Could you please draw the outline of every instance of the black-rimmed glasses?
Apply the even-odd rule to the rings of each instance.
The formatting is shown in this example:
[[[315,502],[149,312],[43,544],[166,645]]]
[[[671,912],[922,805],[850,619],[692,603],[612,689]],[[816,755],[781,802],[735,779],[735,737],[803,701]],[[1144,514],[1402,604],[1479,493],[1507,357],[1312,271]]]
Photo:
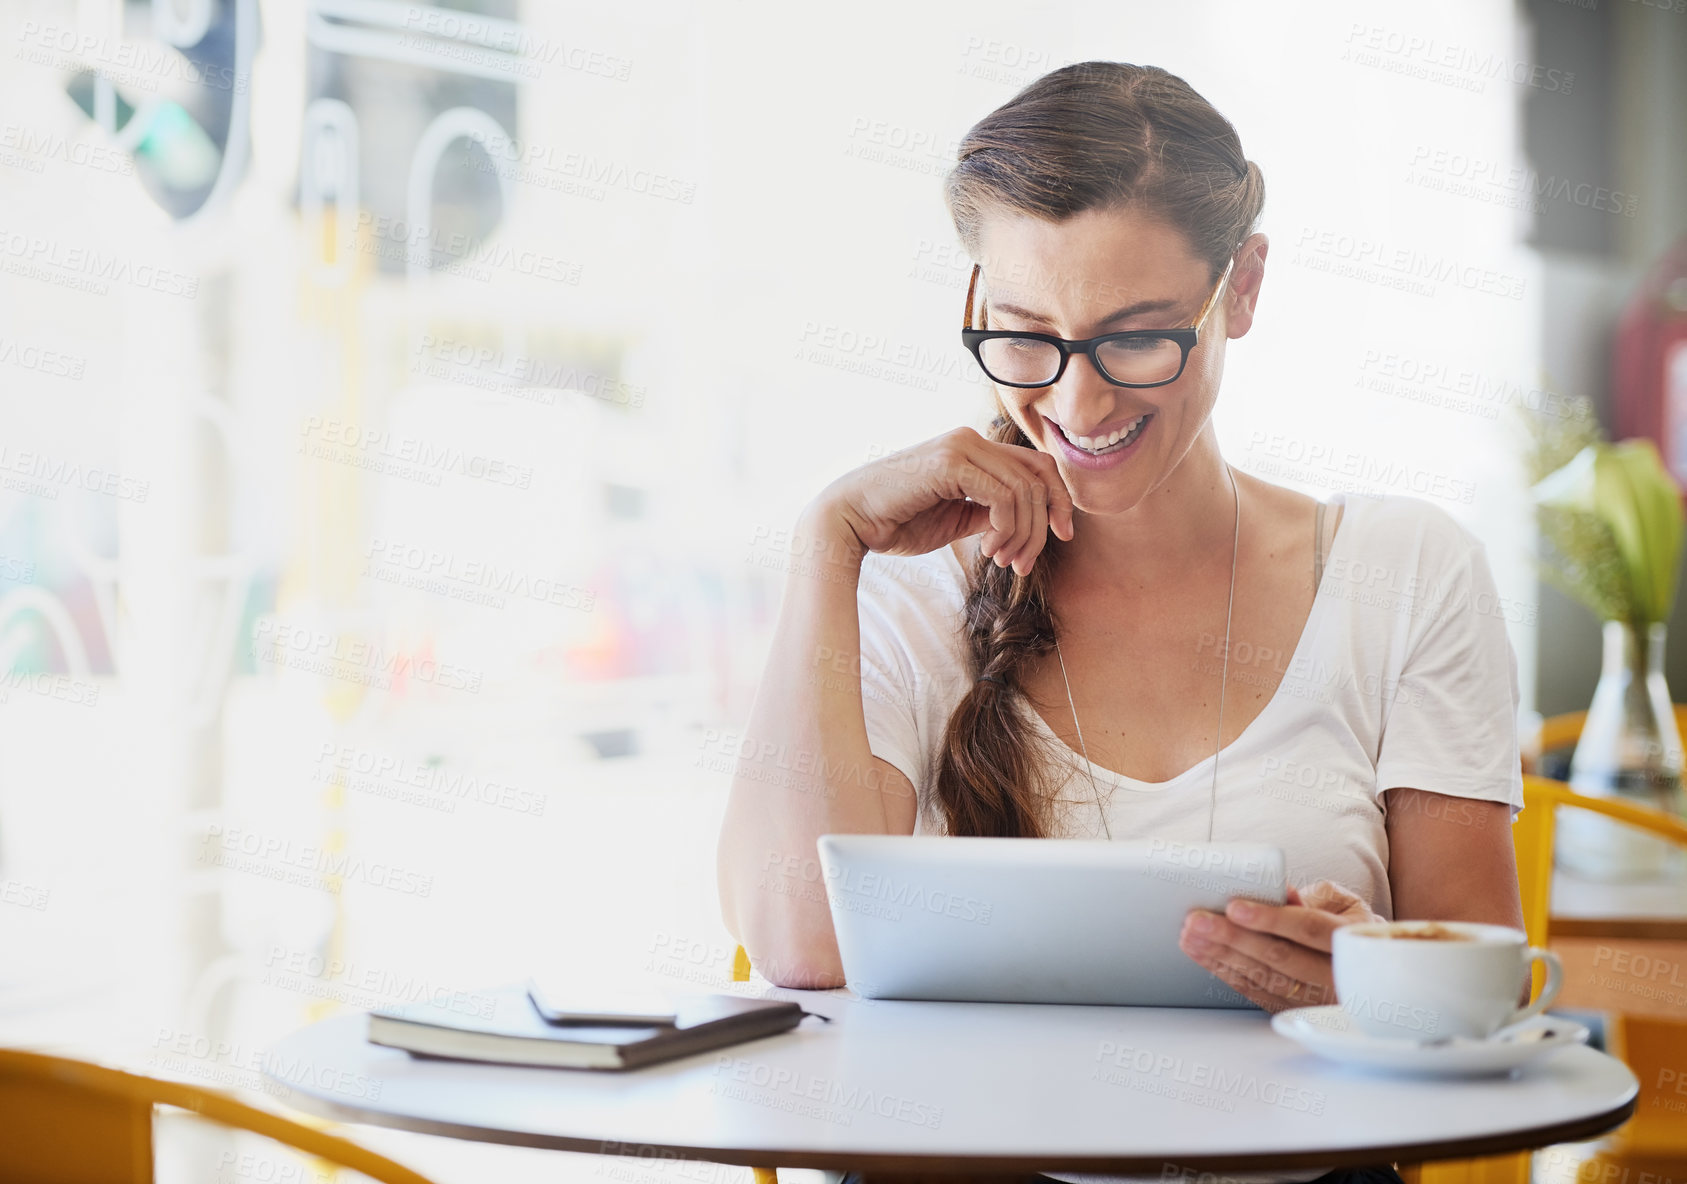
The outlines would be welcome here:
[[[1175,381],[1183,371],[1201,329],[1223,289],[1234,264],[1234,254],[1191,325],[1187,328],[1125,331],[1079,340],[1030,331],[977,329],[971,328],[975,289],[982,268],[975,263],[967,292],[962,334],[963,344],[974,354],[985,374],[994,382],[1015,388],[1041,388],[1059,381],[1074,351],[1087,354],[1099,373],[1114,385],[1137,388],[1162,386]]]

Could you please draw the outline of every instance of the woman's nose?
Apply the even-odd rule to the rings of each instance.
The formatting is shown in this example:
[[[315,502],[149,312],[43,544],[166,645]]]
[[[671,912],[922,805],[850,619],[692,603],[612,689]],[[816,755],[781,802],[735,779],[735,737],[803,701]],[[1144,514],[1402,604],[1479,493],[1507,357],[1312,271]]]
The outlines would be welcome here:
[[[1054,388],[1058,419],[1062,424],[1081,428],[1102,423],[1110,412],[1119,389],[1102,376],[1088,355],[1074,352],[1064,372]]]

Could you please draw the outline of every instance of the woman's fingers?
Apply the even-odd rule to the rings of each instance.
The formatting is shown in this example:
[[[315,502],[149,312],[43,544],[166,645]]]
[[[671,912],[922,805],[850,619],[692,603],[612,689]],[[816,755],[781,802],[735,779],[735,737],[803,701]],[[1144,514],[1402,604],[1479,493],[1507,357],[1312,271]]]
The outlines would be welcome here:
[[[1330,951],[1335,929],[1376,917],[1361,898],[1331,881],[1320,881],[1301,889],[1288,888],[1287,904],[1279,906],[1240,898],[1231,900],[1222,914],[1197,909],[1186,917],[1179,945],[1188,955],[1244,995],[1268,1009],[1320,1005],[1335,1001]]]
[[[1334,930],[1354,922],[1352,918],[1313,906],[1288,904],[1279,906],[1239,898],[1230,901],[1225,911],[1225,918],[1237,929],[1275,936],[1296,944],[1329,953]]]
[[[936,522],[967,528],[964,534],[979,534],[981,552],[1002,567],[1010,566],[1026,575],[1047,543],[1050,531],[1067,540],[1073,536],[1074,506],[1052,457],[1035,449],[998,443],[969,428],[958,428],[918,447],[892,455],[846,486],[843,495],[857,535],[870,549],[890,549],[902,546],[930,547],[926,537]],[[988,526],[979,526],[980,513],[969,507],[965,513],[952,514],[941,506],[945,502],[972,503],[988,512]]]
[[[1070,492],[1061,476],[1057,462],[1048,454],[1036,450],[1034,462],[1042,475],[1042,481],[1046,494],[1048,522],[1057,536],[1064,541],[1071,541],[1074,535],[1074,517],[1075,509]]]
[[[1015,498],[1015,532],[996,555],[996,560],[1004,567],[1015,564],[1031,542],[1038,519],[1038,508],[1034,503],[1032,492],[1034,477],[1022,470],[1014,486]]]
[[[1364,920],[1382,919],[1371,911],[1362,898],[1344,887],[1329,880],[1320,880],[1308,886],[1303,892],[1297,893],[1299,903],[1344,917],[1357,918]]]
[[[1290,980],[1310,983],[1331,982],[1330,960],[1327,954],[1304,944],[1240,926],[1219,914],[1196,910],[1187,917],[1180,943],[1188,953],[1200,960],[1201,955],[1231,955],[1268,968]]]
[[[1320,982],[1309,982],[1233,950],[1224,950],[1205,961],[1198,959],[1216,976],[1252,1001],[1269,1010],[1274,1011],[1297,1007],[1320,1006],[1335,1002],[1334,988]]]
[[[970,467],[995,479],[1001,506],[992,506],[991,527],[980,539],[981,552],[1004,567],[1019,559],[1034,559],[1046,541],[1047,523],[1046,508],[1039,508],[1036,503],[1047,496],[1034,488],[1042,481],[1029,459],[1037,454],[1025,449],[980,440],[960,458],[962,468]],[[1022,570],[1030,570],[1027,563]]]
[[[1024,538],[1014,537],[1011,550],[1005,545],[999,553],[1003,565],[1012,564],[1021,575],[1028,573],[1035,559],[1047,545],[1049,531],[1053,529],[1058,537],[1069,541],[1073,534],[1073,503],[1053,458],[1039,451],[1015,446],[998,445],[1024,474],[1024,499],[1019,506],[1026,513]]]
[[[1010,473],[995,471],[993,467],[982,466],[971,456],[963,454],[955,457],[948,463],[944,486],[939,493],[954,499],[965,498],[987,507],[989,515],[989,528],[983,535],[984,544],[1010,535],[1014,525],[1014,504]]]

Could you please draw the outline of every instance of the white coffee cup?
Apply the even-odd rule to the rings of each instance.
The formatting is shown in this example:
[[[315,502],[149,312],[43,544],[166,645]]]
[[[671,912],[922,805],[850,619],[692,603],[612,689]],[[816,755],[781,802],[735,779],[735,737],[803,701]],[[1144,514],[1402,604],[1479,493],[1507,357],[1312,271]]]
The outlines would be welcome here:
[[[1428,1041],[1457,1036],[1485,1038],[1501,1028],[1540,1013],[1555,1000],[1562,986],[1563,967],[1555,954],[1529,945],[1525,932],[1505,926],[1460,922],[1402,921],[1358,924],[1335,929],[1332,941],[1333,974],[1338,1002],[1360,1029],[1372,1035]],[[1537,960],[1547,965],[1546,981],[1538,998],[1523,1008],[1517,1004]]]

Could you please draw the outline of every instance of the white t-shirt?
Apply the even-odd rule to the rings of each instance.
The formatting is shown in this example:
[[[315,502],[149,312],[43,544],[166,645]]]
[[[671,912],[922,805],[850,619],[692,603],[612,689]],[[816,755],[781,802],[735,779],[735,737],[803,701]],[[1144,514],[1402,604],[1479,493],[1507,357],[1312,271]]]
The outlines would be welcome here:
[[[1520,701],[1517,666],[1483,544],[1436,504],[1409,495],[1353,496],[1337,492],[1330,505],[1345,505],[1311,612],[1292,656],[1258,655],[1237,646],[1230,657],[1232,686],[1240,671],[1284,670],[1282,680],[1261,713],[1220,754],[1215,798],[1211,756],[1167,782],[1145,782],[1090,764],[1096,785],[1084,774],[1084,759],[1053,735],[1041,716],[1020,701],[1031,725],[1071,767],[1057,783],[1054,835],[1072,838],[1103,838],[1094,788],[1100,787],[1112,838],[1206,840],[1209,801],[1213,801],[1213,841],[1244,840],[1281,846],[1292,885],[1328,879],[1353,890],[1383,917],[1393,917],[1382,792],[1407,786],[1459,798],[1510,803],[1513,819],[1523,804],[1516,720]],[[866,556],[859,586],[863,700],[870,750],[906,774],[918,794],[915,834],[943,832],[931,793],[935,760],[950,715],[970,684],[960,623],[967,577],[951,548],[944,546],[920,557]],[[1310,1170],[1233,1179],[1305,1180],[1322,1173]],[[1126,1177],[1045,1173],[1067,1180],[1118,1180]],[[1216,676],[1223,655],[1216,641],[1207,654]]]
[[[1337,491],[1330,504],[1345,505],[1313,607],[1292,656],[1258,655],[1236,645],[1230,656],[1230,678],[1285,671],[1273,696],[1245,731],[1220,752],[1211,838],[1267,843],[1283,848],[1292,885],[1330,879],[1356,892],[1381,916],[1392,917],[1382,792],[1407,787],[1523,808],[1516,719],[1520,701],[1517,667],[1484,546],[1442,508],[1408,495],[1352,496]],[[866,556],[859,588],[863,700],[870,750],[910,778],[920,803],[914,833],[942,833],[931,793],[935,760],[949,716],[970,684],[960,624],[967,576],[949,546],[918,557]],[[1169,781],[1145,782],[1091,764],[1092,786],[1082,757],[1056,738],[1039,715],[1020,701],[1030,724],[1071,767],[1056,793],[1055,836],[1103,838],[1094,789],[1099,785],[1113,838],[1205,840],[1213,785],[1212,755]],[[1217,673],[1223,656],[1217,639],[1202,659]]]

